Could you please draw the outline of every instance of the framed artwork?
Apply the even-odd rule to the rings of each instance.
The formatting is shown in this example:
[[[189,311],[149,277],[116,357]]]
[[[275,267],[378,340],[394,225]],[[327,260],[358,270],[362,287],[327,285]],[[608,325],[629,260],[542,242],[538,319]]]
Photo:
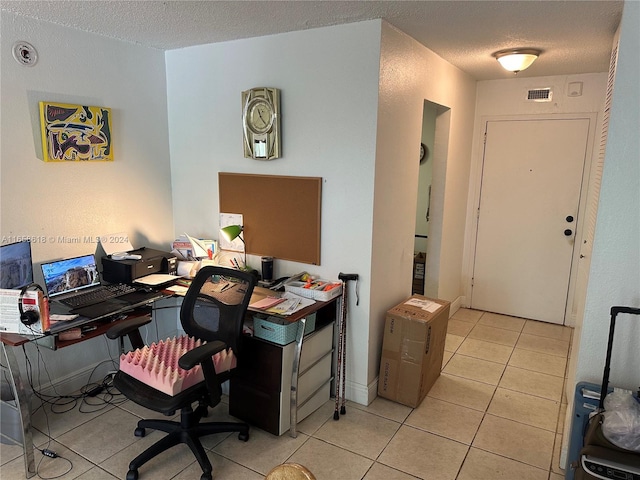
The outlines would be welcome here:
[[[113,161],[112,137],[111,132],[111,109],[103,107],[87,106],[47,102],[40,102],[41,131],[42,137],[43,154],[45,162],[87,161]]]

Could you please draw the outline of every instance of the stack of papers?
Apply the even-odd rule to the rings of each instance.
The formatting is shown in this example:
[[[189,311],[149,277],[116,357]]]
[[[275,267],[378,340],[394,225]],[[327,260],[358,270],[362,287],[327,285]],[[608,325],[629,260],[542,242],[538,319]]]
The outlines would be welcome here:
[[[278,297],[268,296],[263,299],[259,301],[253,303],[248,306],[258,309],[266,310],[275,306],[283,302],[285,302],[286,298]]]
[[[185,233],[176,239],[172,244],[172,253],[180,260],[189,260],[212,259],[217,253],[217,242],[214,240],[205,240],[197,239]]]
[[[134,283],[153,287],[157,287],[168,283],[176,281],[179,277],[175,275],[167,274],[151,274],[146,276],[135,279]]]
[[[290,315],[315,303],[315,300],[302,297],[286,291],[281,298],[283,301],[270,308],[266,309],[266,312],[278,315]]]

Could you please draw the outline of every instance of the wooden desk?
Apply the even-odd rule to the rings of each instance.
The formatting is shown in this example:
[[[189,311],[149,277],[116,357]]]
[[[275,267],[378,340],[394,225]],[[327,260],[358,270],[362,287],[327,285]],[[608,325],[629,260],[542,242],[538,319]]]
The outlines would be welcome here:
[[[104,334],[109,328],[126,319],[134,317],[151,315],[151,307],[147,308],[134,310],[124,318],[110,322],[100,321],[87,323],[86,325],[95,325],[97,329],[85,334],[79,339],[64,341],[60,340],[56,335],[49,335],[34,337],[29,337],[12,333],[0,333],[0,338],[2,345],[2,354],[6,362],[6,369],[9,373],[8,377],[14,396],[15,406],[3,401],[9,408],[15,409],[19,412],[22,432],[22,441],[6,436],[16,443],[22,443],[24,452],[25,474],[26,478],[32,478],[36,473],[35,469],[30,401],[33,392],[29,383],[22,378],[13,348],[20,347],[33,341],[53,349],[64,348]]]
[[[297,422],[314,411],[330,398],[334,344],[334,329],[340,296],[326,302],[317,301],[312,305],[283,318],[292,323],[297,323],[296,340],[288,345],[282,345],[248,335],[243,336],[236,374],[231,378],[229,405],[231,415],[251,423],[277,436],[289,430],[291,437],[297,437]],[[315,329],[307,335],[304,334],[306,320],[312,313],[316,315]],[[260,299],[262,295],[274,294],[268,290],[256,288],[252,302]],[[249,315],[265,312],[250,308]]]

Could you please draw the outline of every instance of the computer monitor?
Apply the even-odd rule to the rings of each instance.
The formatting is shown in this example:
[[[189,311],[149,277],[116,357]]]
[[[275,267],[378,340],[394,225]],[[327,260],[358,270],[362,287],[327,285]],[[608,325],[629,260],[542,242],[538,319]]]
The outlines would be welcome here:
[[[0,246],[0,288],[5,289],[20,289],[27,285],[33,283],[33,268],[30,241],[26,240],[25,241],[17,242]]]

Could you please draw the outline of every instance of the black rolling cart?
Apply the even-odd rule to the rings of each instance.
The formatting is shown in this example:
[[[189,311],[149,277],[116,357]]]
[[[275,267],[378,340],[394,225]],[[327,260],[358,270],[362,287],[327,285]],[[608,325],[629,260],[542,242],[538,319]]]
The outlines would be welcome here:
[[[603,433],[602,426],[604,419],[604,400],[606,396],[600,394],[595,415],[588,419],[588,423],[584,437],[583,445],[579,452],[578,459],[569,466],[576,469],[571,473],[567,468],[567,478],[573,478],[577,480],[640,480],[640,453],[618,447],[609,441]],[[611,317],[607,351],[602,384],[598,392],[610,392],[609,385],[609,378],[611,357],[617,314],[640,315],[640,308],[613,306],[611,310]],[[573,477],[568,476],[573,473]]]

